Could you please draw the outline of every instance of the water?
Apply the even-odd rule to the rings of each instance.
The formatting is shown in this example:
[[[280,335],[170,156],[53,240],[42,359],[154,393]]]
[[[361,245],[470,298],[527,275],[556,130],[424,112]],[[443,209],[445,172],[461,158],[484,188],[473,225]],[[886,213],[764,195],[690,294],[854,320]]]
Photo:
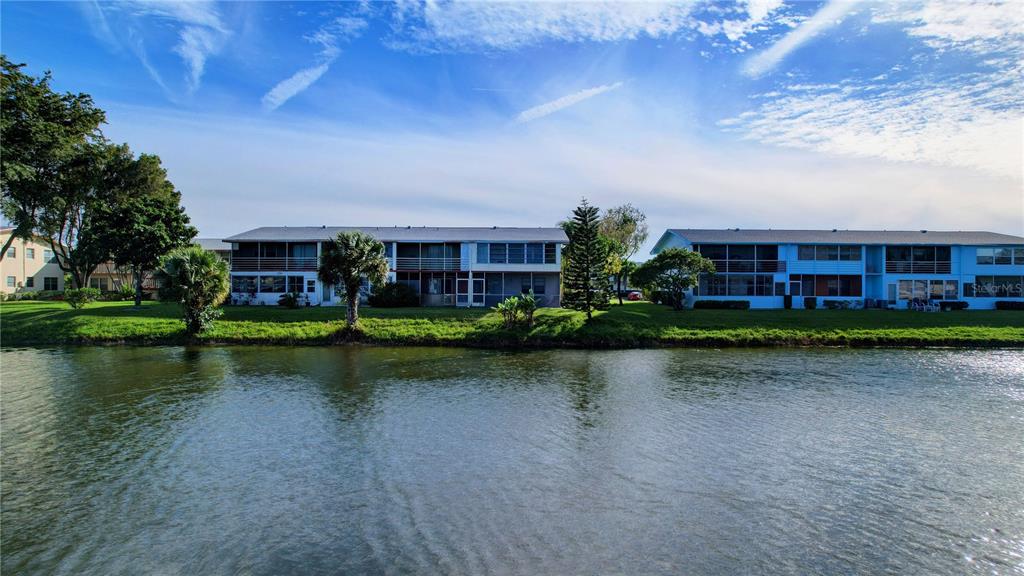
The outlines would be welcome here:
[[[5,351],[0,356],[2,495],[0,530],[3,574],[329,574],[862,573],[941,574],[1024,574],[1024,351],[712,351],[676,350],[500,352],[450,349],[238,348],[83,348]]]

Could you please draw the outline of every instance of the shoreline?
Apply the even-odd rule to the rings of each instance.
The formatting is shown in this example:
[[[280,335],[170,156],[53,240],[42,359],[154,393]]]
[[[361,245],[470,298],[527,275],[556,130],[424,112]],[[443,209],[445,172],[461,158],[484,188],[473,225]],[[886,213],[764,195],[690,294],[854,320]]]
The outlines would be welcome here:
[[[484,309],[423,308],[363,309],[357,333],[345,329],[343,308],[224,307],[224,316],[197,338],[187,338],[176,305],[149,302],[141,309],[132,309],[129,302],[99,302],[77,311],[60,302],[6,302],[0,305],[0,348],[98,345],[103,346],[156,346],[179,345],[222,346],[272,345],[281,346],[432,346],[506,350],[581,349],[614,350],[673,348],[900,348],[1024,349],[1024,313],[1012,311],[968,311],[925,313],[896,311],[789,310],[781,311],[684,310],[679,312],[647,303],[632,303],[597,314],[589,324],[581,313],[562,309],[538,310],[535,326],[505,329],[498,314]]]

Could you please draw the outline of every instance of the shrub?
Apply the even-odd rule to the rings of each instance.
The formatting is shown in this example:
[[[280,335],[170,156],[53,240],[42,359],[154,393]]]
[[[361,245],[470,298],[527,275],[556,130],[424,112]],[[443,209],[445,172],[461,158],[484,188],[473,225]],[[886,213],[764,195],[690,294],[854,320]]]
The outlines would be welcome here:
[[[526,322],[527,326],[532,327],[534,324],[534,315],[538,307],[536,298],[531,288],[531,290],[527,293],[518,298],[518,307]]]
[[[694,309],[721,309],[746,310],[750,308],[750,301],[744,300],[696,300],[693,305]]]
[[[998,310],[1024,310],[1024,301],[996,301],[995,304],[995,308]]]
[[[212,252],[208,252],[197,246],[190,246],[174,250],[165,256],[155,274],[160,285],[159,296],[163,301],[175,301],[181,304],[187,333],[194,336],[206,329],[222,312],[215,308],[220,305],[228,294],[230,288],[228,263]]]
[[[295,292],[285,293],[280,296],[278,300],[278,305],[284,307],[294,309],[299,308],[299,293]]]
[[[817,309],[817,297],[804,297],[804,309]]]
[[[116,292],[119,296],[121,300],[125,301],[134,300],[135,294],[135,286],[131,283],[122,283]]]
[[[847,300],[836,300],[824,299],[823,304],[826,309],[834,310],[843,309],[848,309],[852,307],[851,301]]]
[[[521,310],[518,296],[510,296],[496,305],[493,309],[501,314],[506,329],[510,329],[514,327],[519,318]]]
[[[419,297],[416,293],[414,289],[406,284],[393,282],[388,282],[375,286],[368,300],[368,304],[372,306],[385,308],[396,307],[415,307],[420,305]]]
[[[92,288],[80,288],[78,289],[69,289],[64,291],[64,300],[74,309],[82,309],[86,304],[94,301],[100,297],[101,293],[98,289]]]

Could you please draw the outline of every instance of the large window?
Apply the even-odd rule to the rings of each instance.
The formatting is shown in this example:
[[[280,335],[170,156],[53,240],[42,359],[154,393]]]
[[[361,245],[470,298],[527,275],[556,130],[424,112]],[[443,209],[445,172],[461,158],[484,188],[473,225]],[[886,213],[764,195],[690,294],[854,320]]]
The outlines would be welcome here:
[[[976,263],[979,265],[999,265],[1024,264],[1024,248],[1000,247],[978,247],[976,253]]]
[[[822,245],[802,245],[798,247],[798,260],[837,261],[860,261],[862,250],[860,246]]]
[[[933,273],[949,273],[951,269],[951,248],[947,246],[887,246],[885,250],[885,270],[889,273],[910,273],[914,274]]]
[[[975,297],[1021,297],[1024,293],[1021,286],[1024,286],[1024,277],[1018,276],[976,276],[973,287]]]
[[[287,286],[286,288],[288,292],[300,293],[304,291],[304,286],[305,280],[303,276],[287,276]]]
[[[910,300],[914,299],[923,300],[954,300],[958,298],[958,281],[950,280],[918,280],[898,280],[898,298],[904,300]]]
[[[778,262],[778,245],[769,244],[765,245],[739,244],[732,245],[712,244],[698,244],[693,246],[693,250],[697,252],[714,263],[718,274],[735,273],[743,274],[781,272],[785,271],[785,262]]]
[[[284,293],[286,290],[286,280],[284,276],[260,276],[259,292],[264,293]]]
[[[44,290],[50,291],[54,291],[58,290],[58,277],[44,277]]]
[[[477,262],[484,264],[556,264],[556,258],[557,244],[553,243],[478,243],[477,248]]]
[[[232,276],[232,292],[239,293],[257,293],[257,276]]]
[[[857,275],[804,275],[790,275],[790,282],[795,283],[799,282],[800,288],[799,294],[793,295],[831,297],[862,297],[862,285],[861,276]]]
[[[772,296],[775,285],[773,276],[769,274],[701,274],[696,293],[701,296]]]

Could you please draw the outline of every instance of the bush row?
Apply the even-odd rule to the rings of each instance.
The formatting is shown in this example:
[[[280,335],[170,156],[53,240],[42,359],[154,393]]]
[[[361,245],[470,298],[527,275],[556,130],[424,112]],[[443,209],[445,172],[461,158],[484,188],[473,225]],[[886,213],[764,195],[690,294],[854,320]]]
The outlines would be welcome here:
[[[1024,310],[1024,302],[1018,301],[998,301],[994,303],[997,310]]]
[[[693,309],[719,309],[742,310],[746,310],[750,308],[750,301],[746,300],[698,300],[694,302]]]

